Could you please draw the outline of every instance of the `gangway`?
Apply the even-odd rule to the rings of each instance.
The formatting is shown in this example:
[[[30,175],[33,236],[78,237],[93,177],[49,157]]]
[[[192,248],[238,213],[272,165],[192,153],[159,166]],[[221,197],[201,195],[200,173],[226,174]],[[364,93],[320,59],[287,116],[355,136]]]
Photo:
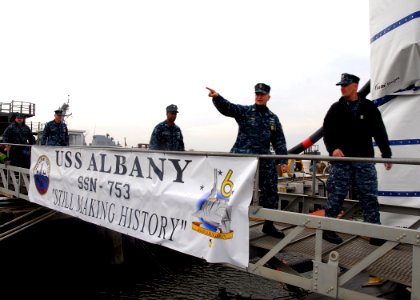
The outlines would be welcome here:
[[[254,189],[253,204],[249,207],[250,227],[250,247],[257,251],[251,251],[250,261],[246,271],[269,279],[277,281],[328,297],[343,299],[377,299],[376,295],[372,295],[360,289],[356,290],[349,288],[348,284],[360,273],[365,272],[411,288],[411,299],[420,299],[420,232],[416,223],[413,228],[400,228],[391,226],[370,224],[351,220],[326,218],[305,213],[313,210],[314,205],[325,201],[325,196],[314,195],[299,195],[280,192],[278,197],[303,203],[300,205],[290,205],[289,207],[301,207],[301,212],[266,209],[257,205],[258,190]],[[0,163],[0,192],[4,195],[8,195],[8,201],[16,201],[29,200],[28,194],[30,177],[29,170],[15,167]],[[373,161],[377,163],[390,162],[394,164],[405,164],[420,165],[420,159],[397,159],[335,158],[316,155],[260,155],[258,159],[297,159],[319,161],[341,160],[346,161]],[[291,266],[272,264],[273,259],[279,261],[287,254],[297,255],[309,263],[310,268],[301,273]],[[277,239],[261,233],[262,222],[257,220],[271,220],[284,229],[286,236],[282,239]],[[322,230],[333,230],[343,237],[344,241],[341,245],[330,244],[322,239]],[[51,217],[54,211],[40,207],[33,207],[35,222]],[[381,246],[371,246],[366,239],[371,237],[379,238],[388,241]],[[420,211],[416,209],[408,209],[411,215],[420,216]],[[354,211],[354,201],[346,200],[347,207]],[[391,210],[396,208],[381,205],[381,211]],[[0,235],[0,240],[6,235],[3,231]],[[402,213],[408,210],[401,208]],[[255,179],[255,187],[259,183]],[[195,155],[191,151],[188,155]]]
[[[257,223],[250,227],[250,246],[266,250],[265,255],[255,262],[249,264],[248,272],[299,287],[320,294],[339,299],[373,299],[371,295],[363,293],[360,289],[356,291],[347,288],[346,284],[362,271],[408,287],[413,287],[413,299],[417,299],[415,295],[419,278],[419,232],[414,230],[343,220],[331,220],[326,218],[283,211],[271,211],[263,208],[257,209],[250,208],[250,215],[254,218],[278,220],[276,224],[285,231],[286,237],[280,240],[261,234],[261,226]],[[304,259],[312,261],[309,278],[307,272],[299,274],[292,268],[285,269],[280,265],[281,271],[276,270],[269,266],[268,262],[273,258],[287,256],[287,254],[300,255]],[[335,230],[345,240],[341,245],[335,245],[327,242],[322,239],[322,230]],[[389,241],[381,246],[372,246],[364,237],[379,237]]]
[[[4,196],[0,198],[0,213],[4,222],[5,223],[0,224],[0,242],[5,239],[27,228],[45,220],[57,214],[54,210],[49,209],[34,203],[29,202],[28,192],[29,184],[29,170],[24,168],[9,166],[2,164],[0,167],[0,193]]]

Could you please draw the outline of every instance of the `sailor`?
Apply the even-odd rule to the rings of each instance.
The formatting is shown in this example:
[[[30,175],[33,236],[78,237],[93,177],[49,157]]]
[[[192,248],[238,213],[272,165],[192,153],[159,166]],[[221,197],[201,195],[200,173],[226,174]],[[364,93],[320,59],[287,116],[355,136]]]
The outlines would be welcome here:
[[[27,145],[33,145],[35,142],[35,138],[32,133],[30,128],[25,124],[25,115],[22,113],[15,113],[15,119],[5,130],[3,134],[3,142],[5,143]],[[11,165],[26,168],[30,168],[30,147],[28,147],[13,145],[15,146],[6,146],[6,151],[9,150],[10,162]]]
[[[54,116],[54,120],[50,121],[46,124],[44,129],[42,133],[41,145],[56,146],[69,146],[69,138],[67,126],[63,121],[63,111],[60,109],[53,111],[55,112]]]
[[[366,99],[357,93],[359,77],[347,73],[343,73],[340,80],[336,85],[341,87],[341,98],[330,107],[324,119],[323,128],[323,137],[326,148],[330,155],[334,157],[374,157],[373,138],[378,146],[383,158],[391,158],[391,152],[387,132],[380,112],[373,102]],[[348,192],[353,178],[358,193],[358,197],[362,207],[364,221],[369,223],[380,224],[379,204],[377,197],[377,175],[375,164],[370,162],[345,162],[333,161],[331,167],[327,183],[328,198],[325,209],[326,217],[336,218],[341,210],[344,199]],[[332,231],[323,231],[323,238],[331,243],[338,244],[342,242],[342,238]],[[375,245],[383,243],[383,240],[371,238],[370,242]],[[392,163],[385,163],[385,170],[391,170]]]
[[[185,151],[183,137],[180,127],[175,124],[178,112],[178,107],[173,104],[166,107],[166,120],[156,125],[152,133],[149,145],[149,149],[154,150]]]
[[[269,110],[267,103],[270,99],[270,86],[263,83],[259,83],[255,85],[255,104],[246,106],[244,105],[233,104],[224,98],[213,89],[207,88],[209,92],[208,96],[213,98],[213,103],[220,113],[226,116],[234,118],[238,124],[239,128],[236,141],[231,150],[232,153],[258,154],[271,154],[270,149],[270,143],[276,154],[281,155],[287,154],[286,140],[279,120],[276,114]],[[274,209],[278,209],[278,177],[276,169],[276,165],[280,165],[281,172],[287,172],[287,160],[280,160],[276,161],[267,159],[268,160],[260,160],[259,175],[260,200],[260,205],[266,208]],[[267,234],[279,238],[284,238],[284,233],[277,230],[272,221],[265,220],[262,231]]]

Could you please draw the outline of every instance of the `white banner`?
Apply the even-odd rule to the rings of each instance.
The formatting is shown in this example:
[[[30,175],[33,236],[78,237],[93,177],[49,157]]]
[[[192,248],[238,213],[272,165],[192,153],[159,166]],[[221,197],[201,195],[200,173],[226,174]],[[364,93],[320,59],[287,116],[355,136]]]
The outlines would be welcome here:
[[[31,201],[50,208],[81,219],[146,241],[164,246],[187,254],[206,259],[208,262],[229,263],[243,268],[248,266],[249,256],[249,229],[248,208],[252,198],[254,177],[256,172],[257,159],[252,157],[230,157],[179,155],[163,153],[135,152],[82,148],[64,148],[40,146],[33,146],[31,155],[30,184],[29,196]]]
[[[371,43],[371,99],[377,99],[395,93],[419,93],[420,83],[420,62],[419,58],[420,52],[420,1],[406,0],[370,0],[370,21]]]

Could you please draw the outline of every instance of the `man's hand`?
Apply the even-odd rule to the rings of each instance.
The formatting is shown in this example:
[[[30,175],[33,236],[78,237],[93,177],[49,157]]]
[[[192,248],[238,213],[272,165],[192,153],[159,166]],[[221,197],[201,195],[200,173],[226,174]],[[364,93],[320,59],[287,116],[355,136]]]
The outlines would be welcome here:
[[[207,87],[205,88],[209,90],[209,94],[207,95],[210,97],[214,97],[212,98],[219,96],[219,94],[214,90],[210,88]]]
[[[343,157],[345,156],[343,152],[342,153],[341,149],[338,149],[338,148],[334,150],[332,154],[332,156],[337,157]]]
[[[385,168],[386,170],[390,170],[392,167],[392,163],[384,163]]]
[[[281,176],[283,175],[281,174],[288,173],[289,169],[288,171],[288,165],[286,164],[280,164],[282,165],[277,165],[277,173]]]

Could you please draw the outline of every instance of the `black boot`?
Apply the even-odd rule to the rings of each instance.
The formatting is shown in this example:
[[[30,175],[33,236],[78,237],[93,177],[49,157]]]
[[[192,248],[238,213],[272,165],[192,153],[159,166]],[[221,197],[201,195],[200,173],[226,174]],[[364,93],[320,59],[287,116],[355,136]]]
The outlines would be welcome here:
[[[281,239],[285,236],[283,232],[277,230],[273,223],[273,221],[268,221],[267,219],[264,223],[262,230],[262,232],[270,236]]]
[[[371,237],[369,242],[371,245],[380,246],[381,246],[387,241],[382,239],[376,238]]]
[[[341,244],[343,242],[342,238],[337,235],[336,232],[327,230],[324,230],[323,233],[323,239],[331,243],[336,244]]]

